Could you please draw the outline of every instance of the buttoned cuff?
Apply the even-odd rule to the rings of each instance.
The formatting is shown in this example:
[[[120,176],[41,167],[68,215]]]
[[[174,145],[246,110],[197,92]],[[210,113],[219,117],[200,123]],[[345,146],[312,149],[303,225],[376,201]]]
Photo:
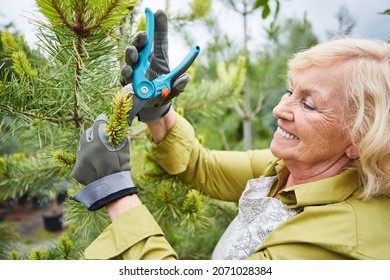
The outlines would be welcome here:
[[[121,215],[98,236],[85,251],[84,258],[91,259],[111,259],[120,255],[139,242],[147,239],[152,236],[163,236],[163,232],[147,208],[143,204],[142,206],[138,206],[131,209]]]

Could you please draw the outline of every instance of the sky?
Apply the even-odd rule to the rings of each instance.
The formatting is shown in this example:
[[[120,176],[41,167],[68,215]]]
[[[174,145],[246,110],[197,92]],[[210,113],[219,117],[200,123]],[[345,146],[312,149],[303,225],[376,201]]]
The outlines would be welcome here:
[[[390,15],[381,15],[380,13],[390,8],[390,0],[315,0],[279,0],[281,4],[280,19],[291,17],[301,18],[305,12],[308,19],[312,24],[315,35],[322,41],[327,40],[326,31],[337,29],[336,13],[343,4],[349,11],[356,21],[355,32],[357,36],[375,39],[390,40]],[[0,0],[0,25],[6,24],[12,21],[30,44],[34,45],[37,40],[35,34],[34,25],[30,23],[31,19],[38,13],[35,4],[35,0]],[[233,36],[238,39],[242,39],[242,19],[235,13],[228,10],[217,1],[213,1],[214,14],[221,20],[223,28]],[[261,20],[260,13],[250,17],[249,30],[252,37],[252,44],[257,45],[260,41],[261,28],[265,25]],[[187,52],[178,38],[174,36],[176,34],[170,34],[170,53],[174,53],[179,62]],[[143,0],[142,7],[148,7],[153,11],[165,8],[165,1],[161,0]],[[170,0],[172,9],[186,9],[190,0]],[[207,34],[196,31],[194,35],[195,40],[201,48],[207,41]]]

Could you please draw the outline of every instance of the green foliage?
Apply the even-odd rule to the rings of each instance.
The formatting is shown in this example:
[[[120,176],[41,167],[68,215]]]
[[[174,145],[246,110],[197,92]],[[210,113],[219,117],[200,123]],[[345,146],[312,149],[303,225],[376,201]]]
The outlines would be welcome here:
[[[16,199],[27,194],[30,198],[51,199],[66,186],[70,194],[81,188],[70,176],[70,168],[74,162],[74,153],[77,148],[79,136],[93,122],[97,115],[110,112],[110,101],[121,86],[118,81],[119,67],[117,48],[121,43],[121,26],[134,9],[137,1],[117,0],[75,1],[65,1],[37,0],[36,2],[43,17],[33,22],[38,28],[37,36],[40,40],[40,51],[44,52],[44,56],[37,55],[27,47],[23,38],[2,30],[2,47],[0,51],[0,58],[13,65],[1,64],[0,97],[0,116],[1,140],[8,144],[14,138],[22,144],[12,149],[4,150],[0,180],[0,193],[2,197]],[[65,223],[71,230],[72,247],[65,236],[59,245],[45,250],[41,249],[32,252],[31,256],[20,256],[20,258],[47,259],[81,258],[83,251],[108,223],[108,215],[102,211],[95,213],[88,212],[82,205],[66,201]],[[61,162],[61,166],[55,163]]]
[[[30,198],[34,197],[41,198],[52,198],[60,188],[60,185],[57,178],[60,173],[61,175],[61,169],[57,166],[54,163],[50,157],[39,154],[27,157],[22,154],[17,153],[12,155],[7,155],[3,157],[4,162],[7,167],[6,172],[2,175],[0,175],[0,196],[4,199],[18,198],[28,194]]]
[[[150,151],[150,147],[140,143],[133,143],[134,148],[132,151],[132,162],[137,162],[136,159],[143,158],[142,162],[132,167],[133,178],[142,193],[141,199],[147,206],[158,222],[163,228],[163,230],[172,230],[172,228],[183,227],[190,231],[195,231],[197,226],[204,226],[204,221],[208,220],[204,214],[203,209],[203,205],[204,196],[197,192],[192,191],[189,187],[185,185],[175,176],[167,174],[155,161]],[[140,149],[136,147],[140,144],[147,149]]]
[[[118,23],[122,21],[124,17],[126,17],[129,11],[133,9],[137,2],[133,0],[128,1],[112,0],[78,1],[67,0],[63,1],[43,0],[37,0],[36,2],[42,15],[44,15],[48,21],[46,23],[40,22],[57,35],[62,35],[54,42],[58,42],[62,43],[61,39],[69,36],[75,38],[90,38],[96,36],[100,36],[109,34],[113,32]]]
[[[185,199],[183,203],[183,208],[184,212],[189,214],[190,215],[197,215],[202,214],[203,208],[203,198],[200,193],[196,190],[190,190],[187,194]]]
[[[1,235],[0,242],[0,259],[8,259],[9,257],[10,252],[11,252],[15,242],[19,240],[20,236],[18,233],[17,228],[8,222],[0,222],[0,237]]]
[[[261,17],[264,20],[270,16],[271,12],[271,7],[270,2],[274,2],[275,4],[274,15],[275,20],[280,10],[280,1],[278,0],[248,0],[241,1],[229,0],[221,0],[222,2],[237,12],[240,13],[250,14],[256,10],[261,9],[262,9]]]
[[[61,150],[57,150],[59,151],[54,152],[53,157],[56,162],[62,167],[65,168],[69,167],[73,167],[74,164],[76,159],[76,154],[69,154]]]
[[[238,56],[236,60],[229,62],[217,62],[215,68],[209,71],[215,71],[215,74],[210,74],[208,78],[204,78],[203,68],[199,70],[196,74],[197,79],[192,80],[186,90],[186,93],[173,101],[176,109],[182,111],[184,115],[194,126],[197,133],[202,139],[204,145],[209,148],[214,149],[228,149],[232,148],[234,140],[229,145],[227,138],[235,137],[237,133],[236,129],[239,124],[237,120],[232,121],[229,114],[236,105],[242,103],[241,93],[245,82],[246,69],[245,69],[247,61],[244,56]]]
[[[180,99],[175,100],[175,105],[184,109],[187,113],[192,112],[196,115],[202,114],[208,116],[212,115],[213,116],[224,114],[224,110],[239,100],[239,94],[242,89],[245,79],[245,65],[246,61],[244,57],[240,55],[237,60],[230,63],[223,62],[221,61],[217,63],[216,70],[216,79],[198,79],[189,84],[185,94],[181,94]]]
[[[44,248],[43,247],[40,247],[33,249],[31,253],[28,257],[29,260],[46,260],[48,259],[47,254]]]
[[[73,243],[68,234],[65,233],[59,238],[58,242],[58,246],[61,252],[65,259],[66,259],[69,257],[70,253],[73,248]]]
[[[8,259],[13,260],[19,260],[20,258],[18,252],[16,250],[12,250],[10,253],[10,258]]]
[[[186,223],[190,231],[195,232],[196,228],[206,228],[209,223],[209,218],[205,214],[205,210],[204,203],[205,197],[196,190],[192,190],[194,189],[188,191],[182,205],[183,213],[182,224]],[[185,222],[190,221],[192,222]]]
[[[208,218],[204,226],[197,226],[194,231],[183,226],[172,228],[166,228],[164,231],[168,239],[177,252],[181,259],[210,259],[213,251],[223,232],[232,220],[237,214],[237,207],[235,203],[224,202],[204,197],[204,202],[203,215]]]
[[[390,9],[388,9],[384,11],[380,14],[389,15],[390,15]]]
[[[3,31],[1,35],[1,39],[2,45],[5,51],[9,54],[11,54],[15,52],[21,51],[21,48],[16,41],[17,41],[13,35],[13,34],[7,31]]]
[[[115,148],[125,137],[126,135],[126,129],[128,126],[127,114],[132,107],[132,93],[127,92],[123,91],[118,91],[113,99],[112,106],[113,111],[109,118],[108,122],[105,128],[105,132],[109,140]]]
[[[210,0],[192,0],[192,1],[189,5],[191,9],[191,12],[188,18],[190,20],[192,20],[204,17],[208,15],[210,11],[212,3],[212,1]]]
[[[211,11],[212,5],[212,0],[193,0],[187,5],[185,10],[175,11],[171,11],[170,1],[166,1],[166,6],[165,10],[168,14],[169,19],[171,24],[173,24],[174,28],[182,28],[189,23],[201,20],[208,17]]]
[[[262,17],[263,19],[267,18],[270,13],[270,8],[268,2],[268,0],[256,0],[256,1],[253,6],[255,10],[256,9],[261,7],[263,8]]]
[[[40,52],[39,50],[30,50],[29,46],[25,40],[23,35],[18,34],[18,32],[12,32],[10,31],[14,25],[10,24],[6,26],[10,29],[10,30],[6,30],[0,31],[0,35],[1,39],[0,44],[0,80],[2,81],[6,80],[9,81],[13,72],[12,61],[12,57],[13,53],[22,52],[26,54],[29,64],[31,64],[31,67],[38,67],[46,65],[46,60]]]
[[[73,233],[81,237],[85,244],[85,249],[94,238],[95,238],[107,227],[110,221],[107,211],[103,208],[99,210],[95,211],[90,211],[86,209],[83,205],[73,200],[65,200],[65,206],[66,206],[64,210],[66,219],[64,222],[64,226],[69,226],[72,230]],[[84,186],[80,186],[73,188],[69,189],[69,195],[72,196]]]
[[[4,176],[6,174],[7,170],[7,165],[5,159],[6,158],[0,157],[0,176]]]
[[[85,237],[79,232],[75,232],[75,225],[71,225],[68,233],[64,233],[57,239],[57,243],[47,249],[48,259],[63,260],[71,260],[84,259],[84,250],[92,241],[96,236],[91,236]]]
[[[26,54],[22,51],[12,52],[12,58],[15,71],[20,77],[20,78],[25,79],[32,80],[36,78],[37,74],[37,72],[31,69],[31,66],[27,59],[27,58]]]
[[[137,26],[137,32],[140,31],[145,31],[146,29],[146,17],[143,15],[140,19]]]

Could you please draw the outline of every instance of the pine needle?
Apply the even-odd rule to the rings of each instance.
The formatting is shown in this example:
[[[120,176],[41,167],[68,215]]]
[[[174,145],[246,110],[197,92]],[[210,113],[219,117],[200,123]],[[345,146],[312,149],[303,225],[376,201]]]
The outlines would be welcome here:
[[[105,131],[108,138],[114,147],[119,145],[120,142],[125,138],[126,134],[126,129],[128,125],[127,115],[132,106],[132,95],[127,92],[119,91],[114,97],[112,102],[112,106],[113,112],[110,117],[107,125]]]
[[[62,167],[65,168],[73,166],[76,160],[76,155],[74,154],[68,154],[65,152],[61,150],[57,150],[53,155],[54,160]]]

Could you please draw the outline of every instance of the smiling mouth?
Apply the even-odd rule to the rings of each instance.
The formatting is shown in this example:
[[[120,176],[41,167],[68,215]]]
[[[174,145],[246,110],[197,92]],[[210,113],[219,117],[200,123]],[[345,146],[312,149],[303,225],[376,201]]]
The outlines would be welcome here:
[[[290,134],[285,131],[278,126],[276,132],[283,137],[287,139],[295,140],[299,140],[299,139],[296,135]]]

